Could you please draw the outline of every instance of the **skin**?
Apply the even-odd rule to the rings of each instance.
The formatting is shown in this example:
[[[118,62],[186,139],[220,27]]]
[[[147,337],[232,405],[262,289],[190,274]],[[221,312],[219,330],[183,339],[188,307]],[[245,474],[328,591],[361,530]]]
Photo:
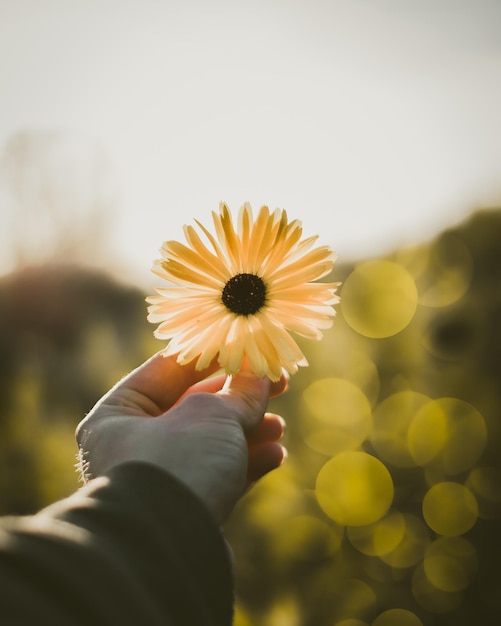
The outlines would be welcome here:
[[[194,363],[182,366],[176,363],[176,356],[165,357],[160,351],[125,377],[100,400],[77,428],[76,436],[80,448],[85,481],[98,476],[115,466],[128,461],[145,461],[174,475],[199,497],[220,524],[224,521],[240,498],[253,483],[270,471],[280,466],[287,453],[279,442],[283,435],[285,423],[280,416],[266,411],[268,399],[286,391],[288,381],[284,376],[276,382],[254,376],[246,363],[236,376],[213,375],[219,367],[215,362],[203,372],[196,371]]]

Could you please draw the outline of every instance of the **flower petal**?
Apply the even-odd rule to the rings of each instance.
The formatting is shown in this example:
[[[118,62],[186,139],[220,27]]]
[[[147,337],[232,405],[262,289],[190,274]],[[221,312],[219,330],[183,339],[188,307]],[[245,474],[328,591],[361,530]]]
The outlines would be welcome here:
[[[240,370],[244,354],[244,337],[247,331],[246,324],[246,319],[242,316],[234,316],[226,336],[221,343],[220,347],[218,360],[220,365],[230,374],[235,374]]]
[[[221,203],[219,215],[213,212],[213,220],[219,242],[222,248],[226,251],[230,265],[233,271],[231,273],[241,272],[241,250],[240,241],[234,228],[231,215],[226,204]]]
[[[191,268],[173,259],[169,259],[162,262],[162,265],[164,272],[168,279],[178,284],[182,283],[190,285],[199,285],[211,287],[217,289],[220,287],[221,283],[217,278],[201,272],[195,268]]]

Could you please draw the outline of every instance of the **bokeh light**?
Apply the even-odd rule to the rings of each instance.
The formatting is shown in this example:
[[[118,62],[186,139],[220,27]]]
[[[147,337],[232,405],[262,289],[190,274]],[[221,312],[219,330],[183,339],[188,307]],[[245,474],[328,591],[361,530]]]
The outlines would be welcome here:
[[[478,515],[478,507],[475,497],[467,487],[457,482],[445,481],[434,485],[428,490],[423,499],[423,515],[428,526],[438,534],[450,537],[461,535],[471,529],[477,521]]]
[[[290,557],[290,548],[294,545],[294,560],[305,562],[322,562],[337,553],[342,545],[344,534],[344,528],[334,524],[328,524],[324,521],[311,515],[297,515],[288,520],[286,524],[282,524],[278,527],[273,540],[273,556],[278,561],[287,561],[287,557]]]
[[[443,614],[451,612],[457,609],[461,604],[463,600],[463,596],[462,592],[456,591],[449,592],[436,588],[428,579],[421,563],[414,571],[411,584],[412,593],[419,605],[432,614]]]
[[[315,353],[315,363],[310,363],[313,368],[317,363],[321,366],[319,371],[330,371],[333,377],[347,379],[351,381],[362,390],[372,406],[377,401],[380,391],[380,386],[379,373],[375,363],[366,352],[362,352],[357,346],[357,342],[348,341],[346,345],[342,345],[342,338],[336,334],[336,344],[338,348],[343,354],[343,359],[340,361],[335,358],[335,354],[320,349],[318,356]],[[325,358],[328,354],[331,358],[328,363],[324,363]],[[318,348],[322,345],[317,344]]]
[[[394,393],[382,401],[376,408],[374,412],[374,426],[370,439],[378,455],[383,461],[402,468],[416,466],[416,460],[409,450],[408,433],[409,428],[418,411],[431,400],[426,395],[410,390]]]
[[[501,469],[497,467],[487,466],[475,467],[470,473],[465,484],[472,492],[475,495],[479,509],[479,517],[486,519],[496,519],[501,517]]]
[[[473,259],[470,251],[462,240],[450,233],[440,239],[434,247],[426,250],[422,255],[426,263],[424,274],[427,278],[427,285],[420,290],[419,303],[431,307],[446,307],[459,300],[467,291],[471,283],[473,271]],[[432,276],[431,281],[428,277]]]
[[[304,409],[301,413],[300,424],[305,441],[312,449],[327,455],[333,455],[344,450],[352,450],[358,447],[368,435],[372,425],[372,416],[370,404],[364,393],[351,381],[339,378],[329,378],[315,381],[304,390],[302,398]]]
[[[336,612],[340,617],[349,618],[362,618],[373,613],[376,609],[377,605],[377,596],[372,586],[365,581],[358,578],[349,578],[339,582],[336,591]]]
[[[437,402],[446,415],[448,424],[448,433],[447,440],[440,454],[441,462],[446,473],[452,476],[470,469],[479,459],[485,448],[487,440],[487,429],[484,418],[476,408],[466,401],[455,398],[440,398]]]
[[[487,440],[487,430],[484,418],[471,404],[457,398],[442,398],[426,403],[416,412],[408,431],[408,443],[409,451],[417,464],[424,466],[439,456],[441,467],[446,474],[452,476],[458,474],[471,468],[480,457],[485,448]]]
[[[380,555],[380,559],[385,563],[393,568],[400,569],[405,569],[413,566],[421,561],[430,542],[430,537],[429,532],[425,524],[416,516],[409,514],[403,514],[403,518],[405,523],[405,529],[402,540],[398,544],[395,549],[388,553]]]
[[[391,552],[396,549],[403,539],[405,534],[406,528],[405,518],[400,512],[390,514],[374,523],[366,526],[352,526],[347,528],[347,536],[353,546],[360,552],[369,556],[381,556]]]
[[[408,610],[400,608],[394,608],[385,611],[377,616],[375,620],[372,622],[372,626],[423,626],[422,622],[415,614]]]
[[[441,451],[447,440],[448,434],[448,423],[447,416],[439,403],[435,401],[430,401],[420,408],[414,416],[408,430],[408,448],[410,453],[416,464],[423,466],[430,462]]]
[[[389,508],[393,499],[394,489],[391,475],[383,463],[373,456],[360,451],[348,451],[339,454],[331,459],[321,468],[316,480],[316,497],[321,507],[328,516],[338,523],[344,525],[358,526],[370,524],[384,516]]]
[[[416,311],[418,298],[418,294],[414,280],[407,270],[397,263],[387,260],[372,260],[358,265],[348,277],[342,288],[341,308],[344,318],[351,328],[364,336],[372,338],[383,338],[392,336],[403,330],[411,321]]]
[[[472,544],[462,537],[440,537],[428,546],[423,563],[424,571],[430,583],[438,589],[448,592],[461,591],[471,584],[477,572],[478,560],[476,551]]]

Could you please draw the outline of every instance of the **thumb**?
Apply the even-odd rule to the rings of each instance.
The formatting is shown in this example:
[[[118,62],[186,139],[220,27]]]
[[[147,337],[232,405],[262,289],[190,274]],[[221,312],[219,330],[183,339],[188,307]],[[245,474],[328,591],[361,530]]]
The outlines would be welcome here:
[[[266,411],[267,404],[270,396],[271,382],[267,377],[259,377],[254,374],[246,362],[237,374],[229,375],[223,387],[218,393],[221,397],[231,404],[234,417],[240,424],[245,432],[247,432],[256,427],[262,420]]]

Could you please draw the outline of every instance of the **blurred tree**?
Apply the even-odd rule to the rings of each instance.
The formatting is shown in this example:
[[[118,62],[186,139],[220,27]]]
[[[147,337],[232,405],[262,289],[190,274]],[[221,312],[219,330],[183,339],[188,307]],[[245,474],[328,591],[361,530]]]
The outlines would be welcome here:
[[[89,264],[104,263],[109,257],[109,223],[116,201],[116,195],[112,188],[110,170],[104,151],[86,139],[60,131],[44,131],[22,130],[9,138],[0,157],[0,186],[2,205],[3,231],[10,233],[4,242],[0,260],[3,265],[13,269],[28,264],[49,261],[65,261]]]
[[[144,294],[136,289],[118,284],[102,273],[67,265],[45,265],[25,268],[0,279],[0,507],[3,512],[28,512],[74,489],[78,483],[74,466],[76,450],[73,435],[74,427],[100,396],[124,374],[159,347],[152,337],[150,325],[146,322]],[[59,434],[62,445],[56,445]],[[42,480],[50,475],[50,482]],[[50,447],[50,456],[45,447]]]

